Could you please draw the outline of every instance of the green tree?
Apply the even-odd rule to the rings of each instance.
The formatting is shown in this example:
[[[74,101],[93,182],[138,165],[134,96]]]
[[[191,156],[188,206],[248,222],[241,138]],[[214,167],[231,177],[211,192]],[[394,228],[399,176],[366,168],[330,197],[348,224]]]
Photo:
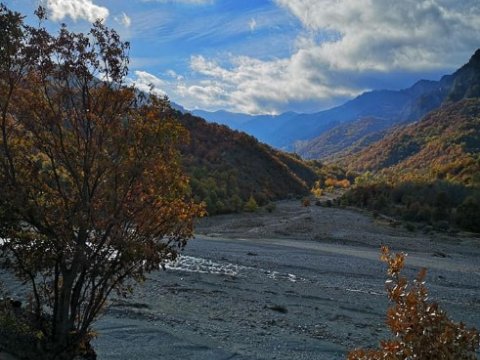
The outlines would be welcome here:
[[[246,202],[244,206],[244,210],[247,212],[256,212],[258,209],[258,205],[254,197],[251,195],[247,202]]]
[[[1,197],[0,202],[0,237],[5,239],[1,247],[5,264],[22,280],[31,286],[35,324],[45,340],[41,345],[51,349],[50,356],[55,359],[72,359],[81,345],[87,343],[92,323],[96,320],[112,291],[123,293],[129,291],[128,280],[143,280],[146,273],[157,269],[166,261],[173,259],[192,235],[193,218],[202,210],[187,199],[188,183],[180,168],[178,144],[187,134],[172,116],[167,102],[154,98],[140,100],[134,88],[125,84],[129,44],[122,42],[116,32],[97,21],[88,34],[72,33],[64,25],[57,36],[52,36],[44,29],[24,26],[22,16],[1,5],[0,10],[0,99],[1,103],[0,174]],[[43,19],[43,8],[36,13]]]
[[[234,194],[231,198],[230,201],[232,209],[236,212],[240,212],[241,211],[243,206],[243,202],[239,195],[238,194]]]
[[[471,231],[480,232],[480,197],[478,194],[475,196],[471,196],[467,197],[463,203],[458,207],[456,216],[458,225],[463,228]]]

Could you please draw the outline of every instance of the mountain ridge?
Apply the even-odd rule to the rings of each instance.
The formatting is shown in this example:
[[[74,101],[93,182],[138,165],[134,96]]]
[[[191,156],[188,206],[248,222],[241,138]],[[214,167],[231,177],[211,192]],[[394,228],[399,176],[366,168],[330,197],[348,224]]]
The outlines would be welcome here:
[[[373,90],[365,92],[341,105],[333,108],[310,114],[294,113],[285,113],[278,115],[252,115],[233,113],[227,111],[213,112],[196,110],[191,113],[211,121],[227,125],[237,130],[244,131],[264,142],[277,148],[296,152],[307,158],[320,158],[333,155],[330,151],[326,153],[320,149],[313,151],[314,145],[308,141],[324,144],[327,139],[316,139],[327,133],[327,138],[332,136],[329,131],[337,132],[342,130],[336,128],[358,121],[362,122],[367,118],[376,118],[379,128],[370,128],[369,136],[375,139],[381,135],[381,131],[396,124],[415,122],[429,112],[437,108],[446,100],[455,101],[467,96],[480,94],[480,87],[471,85],[480,83],[480,49],[475,52],[467,63],[451,74],[442,76],[440,80],[419,80],[409,87],[401,90]],[[342,151],[347,149],[338,149]]]
[[[365,149],[342,160],[341,163],[350,170],[360,172],[370,171],[382,173],[392,178],[407,180],[413,178],[428,181],[445,179],[471,185],[480,185],[480,98],[470,98],[452,103],[447,103],[438,109],[430,113],[420,121],[404,126],[398,126],[383,138]]]
[[[202,201],[206,203],[208,212],[212,214],[241,211],[250,197],[254,198],[258,205],[265,205],[270,201],[299,196],[308,195],[312,186],[318,177],[315,171],[304,161],[297,156],[280,151],[260,142],[252,136],[245,133],[233,130],[224,125],[209,123],[201,118],[188,113],[184,114],[177,112],[177,116],[180,122],[190,133],[190,142],[182,147],[182,151],[184,167],[190,178],[190,186],[194,197],[198,202]]]

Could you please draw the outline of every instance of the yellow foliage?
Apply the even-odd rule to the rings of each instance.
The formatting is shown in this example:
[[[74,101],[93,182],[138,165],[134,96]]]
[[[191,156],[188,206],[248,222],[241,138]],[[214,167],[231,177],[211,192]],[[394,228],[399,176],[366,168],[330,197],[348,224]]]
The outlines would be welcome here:
[[[372,360],[389,359],[393,360],[416,359],[432,360],[437,359],[476,360],[475,353],[480,344],[480,335],[477,329],[467,329],[464,324],[452,322],[438,304],[428,301],[428,293],[425,283],[426,270],[422,268],[413,282],[409,282],[401,273],[405,263],[405,254],[391,254],[388,247],[383,246],[381,250],[381,260],[387,263],[389,278],[386,283],[387,296],[393,305],[388,309],[386,323],[394,335],[393,339],[380,342],[380,349],[356,349],[348,354],[348,360]]]

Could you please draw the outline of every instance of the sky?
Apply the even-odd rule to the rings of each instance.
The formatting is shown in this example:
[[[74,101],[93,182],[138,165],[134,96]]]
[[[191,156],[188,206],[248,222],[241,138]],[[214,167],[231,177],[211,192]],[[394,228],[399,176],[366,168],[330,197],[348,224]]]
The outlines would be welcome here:
[[[33,12],[40,3],[47,9],[49,20],[47,28],[54,33],[61,23],[66,23],[74,31],[88,32],[90,23],[101,17],[107,25],[116,29],[123,40],[131,42],[129,79],[140,89],[147,90],[153,85],[154,91],[189,109],[220,110],[256,114],[277,114],[288,111],[315,112],[343,103],[365,91],[377,89],[399,89],[408,87],[420,79],[436,80],[462,66],[480,45],[480,0],[158,0],[2,0],[8,7],[27,15],[27,22],[34,22]]]

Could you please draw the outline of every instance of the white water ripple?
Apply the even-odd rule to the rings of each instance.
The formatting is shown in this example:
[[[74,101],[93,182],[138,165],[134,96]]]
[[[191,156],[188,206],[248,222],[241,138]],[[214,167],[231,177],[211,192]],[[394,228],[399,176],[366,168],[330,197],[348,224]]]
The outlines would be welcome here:
[[[189,256],[181,255],[173,262],[166,264],[166,268],[170,270],[175,270],[179,271],[221,275],[238,276],[242,270],[253,270],[254,268],[234,264],[230,263],[218,263],[211,260]]]
[[[166,264],[165,268],[169,270],[186,272],[232,276],[247,276],[247,272],[253,271],[263,273],[269,278],[273,280],[287,281],[294,282],[306,280],[290,273],[284,274],[276,271],[240,265],[227,262],[220,263],[207,259],[191,256],[181,255],[174,261]]]

